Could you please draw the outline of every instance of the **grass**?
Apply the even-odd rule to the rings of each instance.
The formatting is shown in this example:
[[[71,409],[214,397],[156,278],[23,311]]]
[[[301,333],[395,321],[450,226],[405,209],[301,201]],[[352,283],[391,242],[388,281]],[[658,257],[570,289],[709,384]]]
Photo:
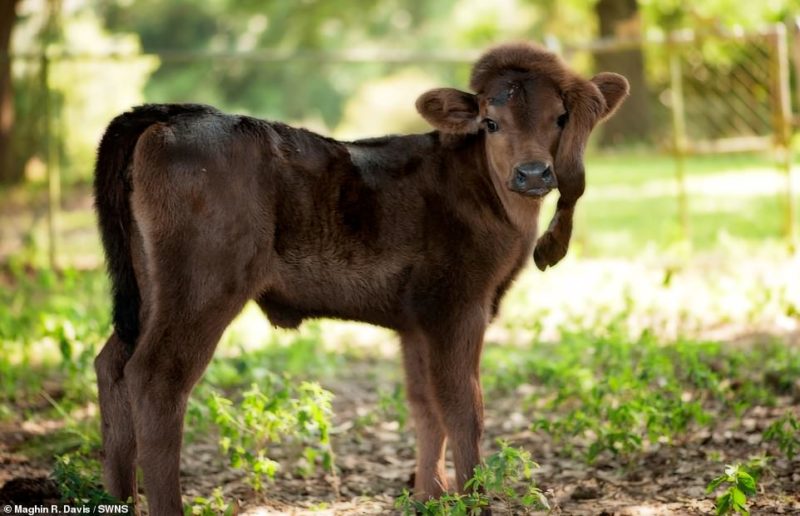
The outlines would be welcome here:
[[[739,418],[744,411],[756,406],[775,406],[779,397],[791,393],[794,380],[800,375],[800,351],[777,342],[754,349],[740,349],[717,342],[682,340],[664,345],[648,332],[635,339],[629,339],[613,328],[609,335],[567,334],[558,342],[544,343],[528,348],[489,347],[484,360],[484,381],[489,399],[500,399],[503,393],[513,393],[523,387],[528,393],[517,401],[525,414],[545,414],[532,420],[532,429],[545,431],[563,445],[563,454],[583,457],[590,464],[605,455],[623,462],[649,449],[678,440],[700,427],[712,428],[721,421]],[[782,428],[773,432],[780,443],[789,442]]]
[[[646,246],[668,247],[681,238],[674,162],[662,156],[633,155],[629,156],[598,156],[587,159],[587,191],[577,210],[576,237],[585,256],[635,256]],[[784,238],[785,202],[783,195],[785,179],[766,155],[730,155],[726,156],[697,156],[688,158],[686,164],[690,241],[695,250],[709,250],[719,245],[720,239],[730,238],[748,241],[752,243]],[[795,191],[795,204],[800,198],[800,192]]]
[[[670,182],[675,178],[675,162],[671,157],[665,154],[650,152],[638,152],[626,154],[592,154],[586,160],[589,187],[607,187],[612,186],[637,187],[645,187],[653,181]],[[718,175],[722,172],[741,173],[755,170],[773,172],[774,163],[767,154],[757,153],[746,154],[710,155],[690,156],[686,158],[686,170],[688,178]]]

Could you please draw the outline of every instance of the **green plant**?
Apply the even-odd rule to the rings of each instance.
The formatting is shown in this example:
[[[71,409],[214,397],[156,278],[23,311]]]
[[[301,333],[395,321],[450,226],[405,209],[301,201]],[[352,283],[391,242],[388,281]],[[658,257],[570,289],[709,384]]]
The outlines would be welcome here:
[[[69,410],[74,405],[82,405],[95,397],[92,361],[100,344],[107,338],[109,312],[106,292],[107,280],[101,271],[81,271],[66,269],[57,272],[34,268],[28,264],[12,260],[0,266],[0,342],[0,404],[15,407],[32,403],[38,400],[47,380],[57,379],[61,387],[58,401]]]
[[[544,494],[536,485],[533,479],[533,471],[540,466],[532,460],[529,451],[509,446],[506,442],[501,440],[497,442],[501,447],[500,451],[493,454],[486,458],[485,463],[476,467],[473,477],[467,482],[465,487],[474,491],[483,491],[501,500],[511,512],[512,507],[519,506],[529,509],[549,509],[549,504]]]
[[[232,516],[238,513],[236,503],[226,504],[223,497],[221,487],[216,487],[212,493],[211,498],[199,497],[195,497],[191,504],[184,505],[184,516]]]
[[[539,467],[531,458],[528,451],[509,446],[505,441],[497,441],[502,449],[486,458],[485,463],[476,467],[473,475],[465,485],[466,492],[462,494],[449,493],[423,502],[414,499],[407,489],[396,501],[395,506],[405,514],[442,515],[451,515],[455,516],[479,514],[488,507],[493,498],[502,502],[509,513],[517,513],[521,511],[546,510],[551,508],[544,494],[536,485],[533,479],[533,471]]]
[[[744,470],[753,477],[756,482],[759,482],[762,476],[767,472],[771,470],[770,462],[772,458],[766,454],[761,454],[759,455],[751,456],[743,466]]]
[[[435,499],[431,499],[423,502],[415,499],[408,490],[404,489],[402,495],[395,501],[395,506],[405,516],[415,515],[428,516],[455,516],[478,515],[484,509],[489,507],[490,500],[484,493],[472,492],[465,494],[449,493]]]
[[[107,504],[118,504],[121,502],[108,493],[102,488],[100,480],[97,474],[100,470],[99,462],[77,455],[66,454],[56,457],[52,477],[58,488],[63,501],[90,505]]]
[[[594,338],[586,334],[568,334],[557,351],[544,349],[539,354],[549,356],[547,360],[533,357],[519,361],[534,370],[526,375],[544,384],[527,401],[536,412],[549,411],[548,417],[534,421],[533,428],[544,430],[571,448],[568,441],[574,437],[591,437],[583,455],[591,463],[605,452],[625,458],[658,441],[668,441],[695,425],[706,425],[712,420],[711,415],[704,406],[706,400],[724,397],[720,376],[713,371],[709,362],[719,351],[719,345],[680,341],[669,347],[663,347],[652,335],[644,333],[639,339],[631,339],[621,334],[621,329],[611,326],[607,336]]]
[[[408,418],[408,407],[405,398],[405,390],[401,384],[397,383],[391,391],[381,390],[379,393],[378,410],[385,419],[393,420],[398,422],[400,431],[405,428]]]
[[[724,515],[736,513],[750,515],[746,505],[748,498],[756,495],[756,481],[745,469],[741,464],[727,465],[723,474],[713,479],[707,486],[706,490],[709,494],[715,491],[723,485],[727,486],[723,493],[716,498],[715,506],[717,515]]]
[[[800,422],[792,413],[787,413],[771,424],[763,433],[763,438],[767,441],[771,441],[776,442],[780,451],[785,455],[788,460],[792,460],[800,450]]]
[[[220,448],[228,457],[232,466],[243,469],[249,473],[250,482],[257,491],[262,488],[264,479],[273,480],[280,465],[268,457],[265,450],[270,443],[284,443],[296,449],[301,448],[298,471],[303,477],[312,474],[318,462],[327,471],[334,472],[333,457],[329,432],[332,394],[315,383],[302,382],[298,385],[289,378],[270,374],[262,386],[254,383],[244,394],[239,405],[212,390],[205,401],[205,405],[220,434]]]

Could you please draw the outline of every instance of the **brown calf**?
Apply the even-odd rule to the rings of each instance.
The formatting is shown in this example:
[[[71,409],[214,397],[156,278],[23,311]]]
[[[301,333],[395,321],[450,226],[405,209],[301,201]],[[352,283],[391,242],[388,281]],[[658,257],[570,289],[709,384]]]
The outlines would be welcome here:
[[[415,487],[417,497],[438,496],[448,488],[444,465],[445,440],[449,441],[456,469],[456,488],[461,489],[478,462],[483,416],[479,363],[484,332],[508,286],[533,253],[540,268],[554,264],[566,254],[574,205],[584,188],[583,149],[594,124],[611,115],[629,91],[624,77],[606,72],[586,81],[568,70],[556,56],[526,43],[490,49],[474,66],[471,83],[474,94],[451,89],[430,90],[419,98],[416,109],[438,130],[427,134],[387,137],[344,143],[278,123],[225,114],[201,105],[146,105],[120,116],[110,124],[100,144],[95,179],[96,205],[113,288],[115,331],[96,360],[103,430],[105,484],[110,493],[122,499],[136,495],[135,464],[142,468],[151,515],[181,514],[179,463],[183,420],[188,396],[210,360],[221,333],[249,299],[255,299],[274,325],[296,328],[305,317],[332,317],[363,321],[395,329],[399,333],[418,445]],[[553,222],[535,247],[540,199],[557,185],[561,195]]]

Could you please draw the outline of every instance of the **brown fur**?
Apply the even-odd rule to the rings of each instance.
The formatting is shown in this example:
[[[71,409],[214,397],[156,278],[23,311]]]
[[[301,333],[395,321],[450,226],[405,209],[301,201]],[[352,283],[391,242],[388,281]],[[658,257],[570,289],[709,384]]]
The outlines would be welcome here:
[[[475,64],[471,79],[471,88],[481,94],[497,76],[510,70],[532,75],[547,77],[554,82],[562,97],[569,121],[561,137],[554,165],[561,196],[554,216],[547,231],[542,235],[537,243],[534,254],[536,264],[542,270],[557,263],[566,255],[571,234],[574,205],[585,189],[585,174],[583,166],[583,155],[589,134],[597,123],[613,115],[629,92],[627,81],[619,75],[607,72],[599,74],[587,82],[569,70],[558,56],[526,43],[519,43],[504,46],[500,52],[488,52]]]
[[[400,335],[410,403],[418,438],[415,491],[422,498],[439,495],[449,488],[444,469],[445,442],[450,443],[459,490],[480,460],[479,443],[483,428],[483,408],[479,364],[485,328],[498,309],[501,298],[530,255],[534,246],[541,195],[522,195],[509,189],[515,169],[531,161],[554,165],[562,198],[541,254],[550,265],[566,252],[573,205],[583,190],[582,151],[591,128],[618,105],[628,88],[622,77],[605,74],[586,82],[568,71],[556,57],[528,44],[491,49],[476,65],[472,81],[476,94],[445,88],[425,93],[416,104],[419,112],[439,130],[425,135],[394,136],[344,143],[280,124],[221,113],[204,105],[145,105],[114,119],[100,143],[95,181],[96,203],[113,286],[115,331],[96,360],[104,441],[104,479],[109,492],[123,499],[136,494],[135,462],[142,468],[151,514],[180,514],[179,459],[187,397],[211,358],[220,335],[248,299],[255,299],[275,326],[295,327],[308,317],[333,317],[363,321],[395,329]],[[488,133],[489,119],[500,129]]]

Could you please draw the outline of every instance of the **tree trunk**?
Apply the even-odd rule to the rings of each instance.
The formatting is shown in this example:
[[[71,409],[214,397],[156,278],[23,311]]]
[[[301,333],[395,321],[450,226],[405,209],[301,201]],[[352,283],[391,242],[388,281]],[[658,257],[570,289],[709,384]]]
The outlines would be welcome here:
[[[650,136],[651,122],[649,99],[644,66],[644,57],[641,47],[626,50],[597,52],[594,56],[597,71],[609,71],[622,74],[628,79],[631,89],[630,97],[625,101],[619,112],[602,126],[601,144],[606,145],[647,140]],[[641,36],[641,22],[637,0],[599,0],[594,7],[598,18],[600,37],[637,38]]]
[[[16,19],[16,8],[19,0],[0,0],[0,183],[18,182],[22,176],[22,167],[15,166],[12,159],[12,138],[14,123],[14,108],[12,84],[10,50],[11,32]]]

